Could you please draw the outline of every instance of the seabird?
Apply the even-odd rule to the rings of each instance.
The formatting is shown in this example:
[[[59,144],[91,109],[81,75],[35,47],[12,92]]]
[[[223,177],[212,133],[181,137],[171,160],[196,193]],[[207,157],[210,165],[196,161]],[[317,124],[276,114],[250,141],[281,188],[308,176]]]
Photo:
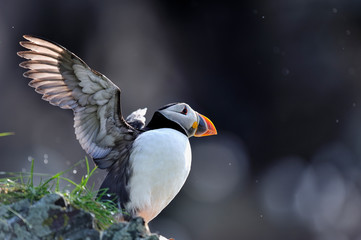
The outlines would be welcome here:
[[[172,103],[164,106],[156,111],[149,123],[145,124],[146,108],[135,111],[126,118],[122,117],[120,97],[120,89],[104,75],[92,69],[81,59],[61,45],[36,37],[24,34],[25,41],[21,41],[20,45],[29,50],[16,53],[21,57],[27,59],[19,65],[29,70],[24,73],[24,77],[31,78],[29,85],[34,88],[37,93],[42,94],[42,98],[50,103],[63,109],[72,109],[74,114],[74,125],[76,137],[82,147],[100,169],[106,169],[108,173],[100,188],[107,192],[101,196],[105,199],[114,199],[124,213],[123,217],[126,221],[135,216],[142,216],[147,224],[162,211],[178,193],[185,182],[191,167],[191,147],[188,139],[193,136],[197,137],[208,136],[217,134],[215,127],[208,118],[196,112],[187,103]]]

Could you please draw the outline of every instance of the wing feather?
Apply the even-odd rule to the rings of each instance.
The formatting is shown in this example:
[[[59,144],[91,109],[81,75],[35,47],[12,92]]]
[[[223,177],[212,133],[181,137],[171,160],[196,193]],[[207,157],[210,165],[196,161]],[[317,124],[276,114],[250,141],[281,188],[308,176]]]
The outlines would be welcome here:
[[[21,67],[33,70],[51,69],[58,70],[58,68],[57,64],[51,61],[45,61],[33,60],[29,60],[21,63],[20,64]]]
[[[43,95],[42,98],[52,104],[64,109],[72,109],[74,113],[74,126],[76,136],[84,150],[94,159],[99,168],[108,168],[113,165],[115,161],[121,161],[129,155],[130,146],[140,132],[127,123],[122,116],[120,108],[120,89],[110,81],[107,77],[92,69],[82,60],[74,54],[63,47],[59,45],[46,40],[27,35],[23,37],[28,41],[21,41],[20,45],[29,50],[17,52],[19,56],[28,60],[20,63],[20,66],[29,70],[24,73],[24,77],[33,79],[29,84],[37,92]]]

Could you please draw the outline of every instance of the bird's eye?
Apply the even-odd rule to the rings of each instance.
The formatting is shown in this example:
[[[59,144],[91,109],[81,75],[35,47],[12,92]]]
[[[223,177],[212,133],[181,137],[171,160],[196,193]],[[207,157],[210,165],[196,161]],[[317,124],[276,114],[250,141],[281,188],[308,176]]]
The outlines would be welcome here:
[[[185,115],[187,114],[188,110],[185,106],[181,113]]]

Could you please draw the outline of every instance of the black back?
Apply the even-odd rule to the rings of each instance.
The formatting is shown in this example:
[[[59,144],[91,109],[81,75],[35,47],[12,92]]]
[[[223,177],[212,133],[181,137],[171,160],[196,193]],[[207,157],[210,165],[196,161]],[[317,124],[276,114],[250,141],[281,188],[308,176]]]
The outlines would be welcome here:
[[[174,129],[186,135],[187,137],[186,131],[177,123],[168,119],[164,115],[157,111],[156,111],[153,116],[151,120],[147,126],[146,126],[145,130],[150,130],[164,128],[169,128]]]

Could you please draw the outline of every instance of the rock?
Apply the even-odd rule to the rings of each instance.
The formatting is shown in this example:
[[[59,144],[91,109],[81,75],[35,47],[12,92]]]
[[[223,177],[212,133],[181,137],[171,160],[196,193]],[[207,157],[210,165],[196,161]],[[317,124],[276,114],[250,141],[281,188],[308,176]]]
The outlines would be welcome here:
[[[136,239],[153,240],[157,240],[159,239],[157,235],[148,235],[146,229],[144,225],[144,221],[142,218],[138,217],[133,219],[129,222],[128,223],[122,222],[114,224],[104,231],[102,238],[102,240],[111,240],[124,239],[129,240]]]
[[[135,218],[128,222],[120,222],[112,225],[104,231],[97,230],[94,226],[94,218],[90,213],[67,204],[62,196],[58,194],[49,194],[32,204],[27,198],[8,205],[0,205],[0,239],[10,240],[14,239],[21,240],[46,240],[50,239],[67,240],[135,240],[159,240],[158,235],[154,235],[148,234],[142,218]]]

